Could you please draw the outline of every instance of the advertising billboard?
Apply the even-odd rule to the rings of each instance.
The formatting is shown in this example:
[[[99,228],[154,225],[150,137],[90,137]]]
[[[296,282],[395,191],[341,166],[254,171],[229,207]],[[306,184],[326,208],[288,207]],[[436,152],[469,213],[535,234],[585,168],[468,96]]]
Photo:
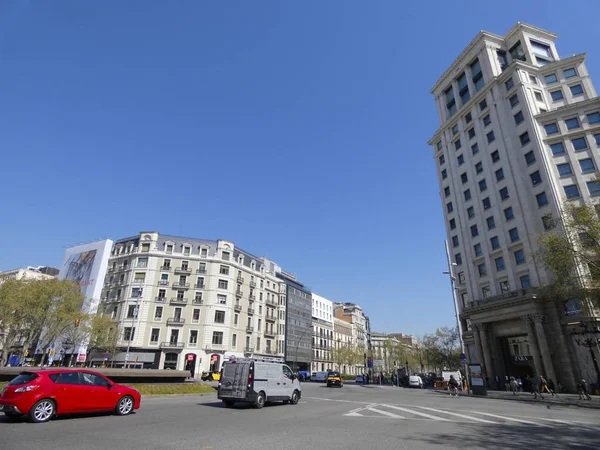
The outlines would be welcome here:
[[[66,279],[75,282],[79,285],[84,298],[81,308],[83,313],[92,315],[97,313],[100,302],[103,285],[108,266],[108,261],[113,243],[113,240],[105,240],[99,241],[68,248],[65,252],[63,262],[58,277],[60,279]],[[88,342],[83,342],[78,349],[72,349],[73,353],[78,355],[77,361],[85,360],[87,350]]]

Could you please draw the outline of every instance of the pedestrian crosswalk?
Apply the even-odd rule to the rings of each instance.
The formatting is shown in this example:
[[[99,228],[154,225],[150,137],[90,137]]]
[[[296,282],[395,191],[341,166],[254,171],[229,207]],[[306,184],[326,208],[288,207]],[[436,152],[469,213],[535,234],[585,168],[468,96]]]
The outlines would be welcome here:
[[[516,424],[532,426],[551,427],[561,424],[576,424],[576,422],[570,422],[551,418],[537,417],[524,417],[509,415],[493,414],[488,412],[472,410],[465,411],[455,410],[450,411],[444,409],[421,406],[414,406],[404,405],[400,406],[383,403],[373,403],[364,405],[347,412],[344,416],[351,417],[383,418],[401,420],[426,420],[440,422],[457,422],[487,424]]]

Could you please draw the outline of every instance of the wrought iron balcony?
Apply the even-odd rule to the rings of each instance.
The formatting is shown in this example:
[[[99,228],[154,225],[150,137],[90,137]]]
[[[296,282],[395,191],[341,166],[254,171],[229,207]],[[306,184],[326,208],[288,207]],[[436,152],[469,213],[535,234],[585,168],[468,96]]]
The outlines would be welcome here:
[[[240,276],[239,275],[236,279],[237,282],[240,283],[244,283],[244,278]]]
[[[242,310],[242,305],[240,304],[235,304],[234,306],[234,310],[237,312],[241,312]]]
[[[175,269],[175,273],[190,274],[191,274],[192,271],[190,267],[178,267]]]
[[[236,291],[235,293],[236,297],[242,297],[243,295],[242,291]]]
[[[255,312],[253,308],[248,308],[248,311],[247,311],[249,315],[253,315]]]
[[[265,330],[264,334],[265,338],[270,338],[274,339],[276,335],[276,333],[275,331],[271,331]]]
[[[265,318],[266,321],[275,322],[276,322],[276,317],[273,315],[266,315]]]
[[[250,326],[246,327],[246,332],[249,333],[253,333],[254,331],[254,327]]]
[[[170,298],[170,304],[183,304],[183,305],[187,304],[188,301],[187,298],[183,298],[173,297],[175,298]]]
[[[250,287],[255,288],[256,286],[256,282],[252,281],[249,282]]]
[[[253,294],[249,294],[248,298],[250,298],[248,299],[252,301],[256,300],[256,296]]]
[[[155,298],[155,302],[159,302],[163,303],[166,302],[166,297],[162,296],[158,296]]]
[[[146,283],[146,282],[145,278],[141,279],[136,279],[132,280],[131,284],[134,285],[141,285]]]
[[[276,305],[278,304],[274,301],[270,299],[267,299],[266,301],[266,305],[274,307],[278,306]]]
[[[246,354],[250,354],[254,353],[254,348],[252,347],[244,347],[244,353]]]
[[[199,298],[195,298],[192,300],[192,304],[197,305],[202,305],[203,303],[203,299]]]
[[[178,318],[172,317],[167,319],[167,325],[184,325],[185,321],[185,319],[183,318]]]
[[[206,274],[207,272],[206,268],[198,268],[197,271],[197,273],[202,274]]]
[[[194,286],[195,289],[203,289],[205,288],[205,284],[203,283],[196,283]]]
[[[170,265],[168,266],[164,265],[160,267],[160,271],[169,271],[171,270],[171,266]]]
[[[184,348],[185,345],[184,342],[166,341],[168,342],[161,342],[160,346],[161,348],[180,349]]]
[[[168,286],[169,283],[168,280],[159,280],[158,283],[159,286]]]
[[[191,284],[187,283],[175,282],[174,284],[173,282],[172,288],[177,289],[189,289],[190,285]]]

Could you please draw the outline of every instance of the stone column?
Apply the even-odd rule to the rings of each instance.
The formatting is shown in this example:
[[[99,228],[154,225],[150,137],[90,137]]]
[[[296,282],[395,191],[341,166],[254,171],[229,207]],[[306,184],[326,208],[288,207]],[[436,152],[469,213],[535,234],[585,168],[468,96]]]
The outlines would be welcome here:
[[[480,336],[479,331],[480,324],[472,324],[471,328],[473,329],[473,333],[475,341],[475,348],[476,352],[475,352],[476,362],[479,364],[484,364],[483,357],[482,345]],[[474,363],[475,361],[471,361],[469,362]]]
[[[533,324],[530,316],[524,316],[520,318],[525,322],[527,329],[528,340],[533,359],[534,359],[534,374],[541,375],[544,369],[538,348],[537,340]]]
[[[550,335],[554,337],[556,341],[556,350],[558,355],[557,370],[557,374],[558,379],[552,379],[556,384],[558,381],[571,392],[576,392],[576,376],[574,368],[575,366],[575,355],[570,346],[570,337],[567,337],[565,328],[561,325],[557,303],[551,303],[547,305],[548,319],[550,327],[549,331]]]
[[[489,344],[488,333],[489,328],[489,324],[485,323],[481,323],[479,327],[479,331],[481,340],[484,362],[485,360],[485,373],[488,380],[489,385],[492,386],[494,382],[493,366],[491,362],[491,348]]]
[[[548,379],[552,379],[556,384],[556,376],[554,368],[543,325],[544,319],[545,321],[545,316],[541,314],[537,314],[532,316],[532,320],[535,325],[536,333],[537,338],[545,370],[544,376]]]

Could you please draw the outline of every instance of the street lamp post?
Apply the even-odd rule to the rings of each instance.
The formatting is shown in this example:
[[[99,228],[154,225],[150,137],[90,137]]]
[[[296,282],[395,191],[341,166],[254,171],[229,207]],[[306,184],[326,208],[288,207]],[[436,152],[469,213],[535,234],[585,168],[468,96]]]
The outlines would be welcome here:
[[[596,390],[600,388],[600,371],[594,350],[594,348],[598,348],[600,341],[598,337],[600,334],[600,327],[596,326],[589,327],[586,323],[581,322],[577,325],[581,328],[580,332],[573,331],[574,339],[578,346],[584,347],[589,349],[591,357],[596,374]]]

